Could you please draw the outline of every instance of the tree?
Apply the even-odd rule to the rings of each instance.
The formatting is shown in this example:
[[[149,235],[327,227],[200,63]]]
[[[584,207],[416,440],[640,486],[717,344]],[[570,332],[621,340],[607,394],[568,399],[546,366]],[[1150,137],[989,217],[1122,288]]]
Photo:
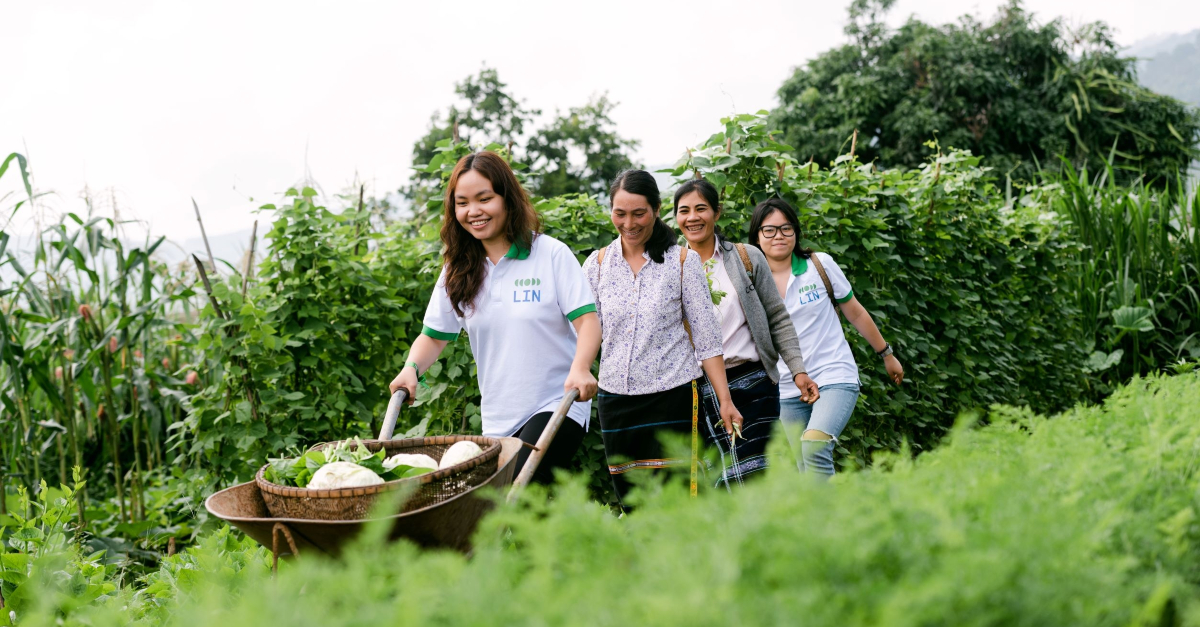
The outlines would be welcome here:
[[[634,167],[633,162],[628,152],[636,148],[640,142],[622,138],[616,132],[610,114],[617,104],[608,100],[607,95],[601,95],[582,107],[571,108],[567,114],[557,116],[550,124],[533,135],[526,146],[536,193],[546,198],[571,193],[595,194],[604,192],[609,182],[623,169]]]
[[[455,93],[466,101],[462,107],[452,105],[444,116],[441,112],[433,114],[428,132],[413,145],[413,164],[417,169],[402,192],[417,207],[435,206],[442,184],[441,163],[428,167],[442,151],[460,140],[475,148],[494,143],[505,147],[516,169],[520,169],[532,193],[544,197],[573,193],[593,194],[602,192],[620,170],[634,165],[630,154],[641,142],[623,138],[615,131],[611,113],[617,105],[602,94],[583,106],[572,108],[565,114],[559,114],[543,128],[527,133],[540,110],[530,109],[510,94],[495,69],[485,68],[456,85]]]
[[[778,91],[782,105],[772,113],[772,124],[801,157],[826,162],[845,151],[854,132],[858,130],[857,153],[865,160],[878,159],[882,165],[917,167],[931,153],[924,143],[936,134],[942,146],[968,149],[987,158],[989,164],[1018,178],[1029,178],[1041,167],[1056,168],[1060,154],[1077,163],[1112,156],[1118,166],[1148,172],[1165,180],[1184,170],[1195,155],[1200,131],[1200,114],[1173,98],[1153,93],[1136,83],[1134,60],[1121,58],[1107,26],[1096,22],[1073,32],[1057,20],[1042,25],[1015,0],[1001,9],[995,20],[985,24],[965,16],[956,24],[934,27],[914,19],[892,32],[881,21],[892,0],[854,0],[846,30],[854,42],[826,52],[794,72]]]
[[[452,104],[445,116],[436,111],[431,118],[428,132],[413,145],[413,166],[428,164],[435,155],[438,141],[456,138],[473,142],[479,141],[514,142],[522,137],[528,124],[542,112],[537,109],[529,109],[507,92],[507,85],[501,81],[495,69],[483,67],[477,75],[469,76],[455,85],[455,94],[466,101],[461,108]],[[401,191],[418,208],[440,193],[441,182],[439,174],[416,170],[410,178],[410,184]]]

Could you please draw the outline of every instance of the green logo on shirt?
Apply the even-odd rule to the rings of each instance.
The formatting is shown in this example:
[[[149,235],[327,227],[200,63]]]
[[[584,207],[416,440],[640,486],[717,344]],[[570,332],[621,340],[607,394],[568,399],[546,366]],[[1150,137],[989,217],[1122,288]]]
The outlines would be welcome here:
[[[513,303],[532,302],[541,302],[540,290],[535,290],[527,289],[521,290],[515,289],[513,292]],[[513,282],[516,287],[524,287],[539,286],[541,282],[539,278],[528,278],[524,279],[518,279]]]

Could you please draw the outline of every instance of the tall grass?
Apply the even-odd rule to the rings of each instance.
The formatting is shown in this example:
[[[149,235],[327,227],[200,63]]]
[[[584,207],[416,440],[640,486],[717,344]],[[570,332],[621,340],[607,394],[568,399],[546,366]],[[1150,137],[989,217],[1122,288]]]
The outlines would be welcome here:
[[[1110,164],[1095,173],[1066,164],[1052,187],[1059,188],[1050,194],[1051,208],[1069,219],[1081,247],[1075,289],[1085,328],[1096,344],[1089,367],[1110,383],[1162,367],[1180,359],[1200,356],[1200,229],[1200,198],[1183,179],[1157,190],[1144,180],[1128,185],[1117,184]]]

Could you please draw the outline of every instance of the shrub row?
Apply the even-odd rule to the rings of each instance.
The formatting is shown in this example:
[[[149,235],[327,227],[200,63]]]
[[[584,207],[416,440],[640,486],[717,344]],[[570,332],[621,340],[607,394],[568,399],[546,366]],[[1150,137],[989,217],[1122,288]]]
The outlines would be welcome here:
[[[146,579],[154,593],[130,587],[105,595],[89,607],[70,608],[71,594],[57,577],[22,608],[24,625],[125,625],[140,622],[172,625],[357,624],[671,624],[1010,625],[1200,625],[1200,530],[1197,473],[1200,468],[1200,373],[1136,380],[1098,407],[1080,407],[1050,419],[1021,408],[994,407],[982,428],[963,418],[936,450],[916,457],[888,455],[869,471],[841,475],[831,484],[811,483],[780,465],[764,480],[731,495],[716,491],[691,500],[682,484],[647,484],[645,505],[621,520],[590,500],[581,478],[572,476],[551,501],[535,490],[517,506],[502,506],[481,526],[471,558],[448,552],[423,552],[406,543],[382,546],[371,532],[339,562],[309,557],[285,565],[273,581],[259,549],[251,550],[220,534],[185,554],[167,559],[162,571]]]
[[[874,450],[897,450],[905,440],[920,450],[938,439],[960,411],[1005,403],[1057,410],[1077,400],[1085,389],[1082,368],[1087,356],[1070,285],[1076,247],[1047,209],[1044,194],[1010,198],[995,188],[979,158],[958,150],[944,154],[920,169],[879,171],[847,154],[827,169],[797,162],[768,135],[763,115],[746,115],[724,120],[725,128],[691,153],[673,172],[678,176],[705,175],[723,190],[725,233],[742,241],[753,204],[777,193],[802,210],[805,244],[834,254],[909,372],[903,388],[890,385],[878,360],[853,329],[847,327],[863,376],[864,396],[841,445],[843,463],[865,465]],[[243,301],[232,283],[217,294],[230,302],[234,320],[222,321],[210,314],[202,347],[219,346],[228,359],[224,379],[194,399],[185,427],[192,449],[203,453],[222,478],[246,477],[268,455],[279,455],[284,448],[371,432],[384,406],[387,384],[419,329],[427,298],[440,266],[437,235],[441,202],[380,232],[362,210],[336,215],[315,204],[310,189],[292,193],[292,204],[278,207],[259,281]],[[404,412],[400,433],[462,432],[479,429],[478,390],[468,344],[460,339],[428,373],[418,408]],[[580,259],[615,236],[603,205],[594,197],[568,196],[538,200],[549,233],[572,246]],[[602,451],[594,435],[584,446],[577,465],[587,472],[601,472]],[[441,147],[444,173],[466,147],[446,141]],[[608,482],[598,475],[593,485],[601,493]]]

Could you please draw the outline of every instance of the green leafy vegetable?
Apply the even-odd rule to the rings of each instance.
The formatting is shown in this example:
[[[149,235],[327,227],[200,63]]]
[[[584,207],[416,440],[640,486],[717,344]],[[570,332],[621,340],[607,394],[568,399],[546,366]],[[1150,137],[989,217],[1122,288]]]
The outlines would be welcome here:
[[[287,485],[304,488],[308,485],[314,473],[326,464],[339,461],[357,464],[374,472],[386,481],[391,481],[418,476],[433,471],[428,468],[399,465],[387,471],[383,464],[386,454],[383,449],[373,452],[368,449],[358,437],[352,440],[346,440],[324,450],[313,450],[295,458],[270,459],[264,477],[267,481],[280,485]]]

